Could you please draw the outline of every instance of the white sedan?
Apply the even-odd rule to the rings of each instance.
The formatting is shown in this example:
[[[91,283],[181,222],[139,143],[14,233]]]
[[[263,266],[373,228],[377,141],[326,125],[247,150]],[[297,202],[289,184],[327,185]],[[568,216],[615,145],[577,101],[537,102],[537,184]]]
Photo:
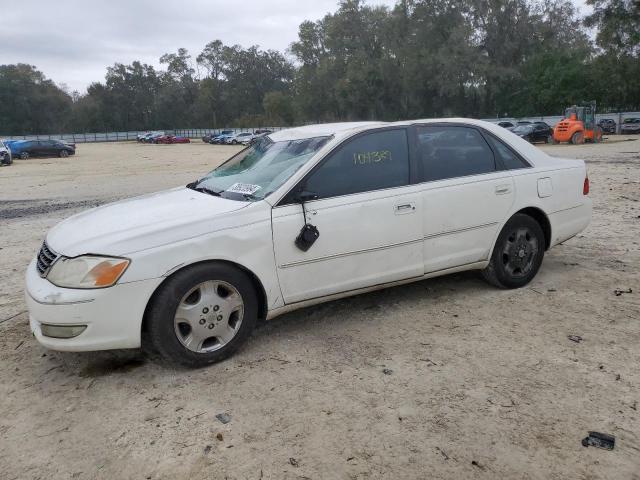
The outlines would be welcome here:
[[[247,132],[241,132],[227,138],[225,139],[225,143],[234,145],[241,144],[248,144],[255,137],[253,133]]]
[[[117,202],[73,216],[53,228],[26,272],[26,294],[31,328],[40,344],[55,350],[80,351],[146,347],[187,366],[199,366],[225,359],[246,341],[258,319],[269,319],[294,309],[368,291],[465,270],[479,270],[490,283],[501,288],[519,288],[530,282],[539,270],[546,250],[580,233],[590,222],[592,207],[584,161],[554,158],[497,125],[467,118],[386,123],[350,123],[309,126],[271,133],[189,186]]]

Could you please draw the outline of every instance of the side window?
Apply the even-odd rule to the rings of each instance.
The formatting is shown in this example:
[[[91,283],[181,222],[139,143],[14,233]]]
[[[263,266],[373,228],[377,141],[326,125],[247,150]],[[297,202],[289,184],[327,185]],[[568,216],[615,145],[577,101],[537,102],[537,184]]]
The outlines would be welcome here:
[[[418,158],[422,165],[424,181],[431,181],[495,172],[497,169],[493,152],[478,130],[469,127],[455,126],[426,126],[417,128]]]
[[[526,168],[530,166],[501,141],[490,135],[487,135],[487,138],[499,158],[500,158],[506,169],[510,170]]]
[[[318,194],[319,198],[326,198],[407,185],[409,181],[409,160],[407,134],[405,129],[398,129],[370,133],[362,135],[344,144],[326,158],[318,168],[310,174],[305,183],[305,190]]]

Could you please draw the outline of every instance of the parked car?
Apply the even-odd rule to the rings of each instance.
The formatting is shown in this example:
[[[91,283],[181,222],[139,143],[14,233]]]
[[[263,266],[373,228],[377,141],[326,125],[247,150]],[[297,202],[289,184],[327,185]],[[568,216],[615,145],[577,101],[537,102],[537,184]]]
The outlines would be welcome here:
[[[229,138],[234,135],[234,131],[232,130],[223,130],[217,135],[211,138],[211,141],[208,143],[215,144],[222,144],[226,143],[226,139]]]
[[[54,156],[67,157],[70,155],[74,155],[76,151],[75,145],[64,143],[58,140],[26,140],[22,141],[14,142],[9,145],[13,156],[22,159],[26,159],[30,157]]]
[[[251,135],[240,137],[239,142],[241,144],[245,146],[247,146],[254,142],[258,136],[254,134],[249,134]],[[267,134],[262,134],[259,136],[265,135]]]
[[[240,132],[226,138],[224,143],[235,145],[245,142],[249,143],[254,136],[254,134],[247,132]]]
[[[4,143],[3,141],[0,141],[0,165],[5,166],[11,165],[13,163],[11,151]]]
[[[165,133],[163,132],[152,132],[143,136],[140,141],[143,143],[154,143],[155,139],[165,135]]]
[[[603,133],[614,134],[616,133],[616,129],[617,125],[615,121],[612,119],[602,119],[598,121],[598,125],[599,125]]]
[[[264,135],[272,133],[272,130],[266,129],[258,129],[254,131],[254,135]]]
[[[137,141],[140,142],[144,143],[148,143],[150,139],[160,136],[165,135],[165,131],[150,131],[148,132],[142,133],[137,135]]]
[[[230,356],[245,342],[259,319],[269,319],[308,305],[455,272],[478,269],[489,283],[501,288],[521,288],[535,278],[547,249],[579,234],[590,222],[592,207],[584,161],[552,157],[495,124],[469,119],[446,119],[390,123],[372,122],[314,125],[271,133],[188,186],[105,205],[74,216],[53,227],[26,272],[26,295],[31,329],[39,342],[50,349],[74,351],[146,347],[173,361],[194,367],[206,365]]]
[[[640,118],[626,118],[621,125],[621,134],[635,134],[640,133]]]
[[[512,129],[511,132],[532,143],[540,142],[549,143],[553,141],[553,130],[550,126],[543,122],[538,123],[534,123],[519,125]]]
[[[501,121],[496,124],[506,129],[511,129],[515,127],[515,126],[512,122],[508,121]]]
[[[157,137],[153,138],[153,143],[160,144],[177,144],[190,143],[190,139],[186,137],[170,135],[165,135]]]

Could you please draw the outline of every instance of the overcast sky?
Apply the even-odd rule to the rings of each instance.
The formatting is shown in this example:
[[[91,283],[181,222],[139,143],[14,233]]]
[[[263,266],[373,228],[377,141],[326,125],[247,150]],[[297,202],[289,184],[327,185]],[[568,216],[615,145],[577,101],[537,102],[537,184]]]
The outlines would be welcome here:
[[[285,50],[297,37],[298,25],[306,19],[316,20],[337,9],[338,0],[188,0],[178,1],[140,0],[0,0],[0,64],[21,62],[34,65],[57,83],[64,83],[72,90],[83,92],[92,81],[103,81],[107,66],[116,62],[127,63],[137,60],[157,66],[159,57],[164,53],[176,51],[180,47],[187,48],[194,59],[208,41],[219,39],[228,45],[239,44],[245,47],[257,44],[266,49]],[[394,5],[396,0],[367,0],[370,5]],[[585,0],[573,0],[576,4],[583,5]]]

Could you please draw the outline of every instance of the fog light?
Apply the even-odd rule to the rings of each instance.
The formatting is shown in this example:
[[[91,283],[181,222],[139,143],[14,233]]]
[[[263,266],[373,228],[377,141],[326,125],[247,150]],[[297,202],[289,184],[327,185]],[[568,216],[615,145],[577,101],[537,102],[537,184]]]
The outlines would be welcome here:
[[[42,335],[47,337],[64,339],[76,337],[82,333],[87,327],[86,325],[57,325],[41,324],[41,329]]]

